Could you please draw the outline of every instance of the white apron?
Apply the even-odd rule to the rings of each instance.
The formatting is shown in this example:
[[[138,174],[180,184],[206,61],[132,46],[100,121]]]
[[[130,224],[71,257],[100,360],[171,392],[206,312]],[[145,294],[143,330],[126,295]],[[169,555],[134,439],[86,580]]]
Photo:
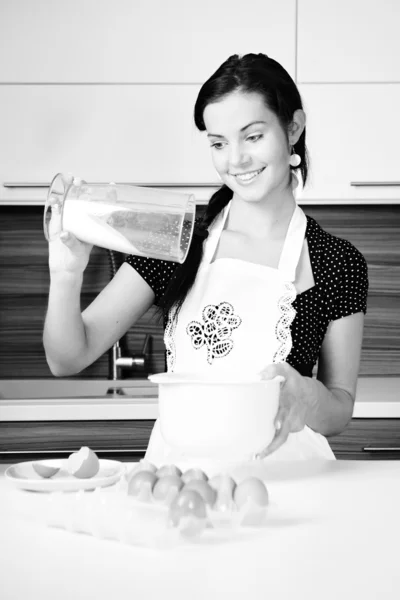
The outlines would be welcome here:
[[[233,373],[245,373],[254,375],[271,363],[285,362],[292,347],[290,327],[296,313],[292,306],[296,293],[294,285],[296,269],[300,256],[305,235],[307,220],[301,208],[297,205],[292,216],[277,269],[237,259],[221,258],[212,262],[230,207],[230,202],[214,221],[205,240],[203,258],[194,284],[180,310],[176,324],[172,326],[170,318],[165,331],[164,340],[167,350],[168,372]],[[290,460],[314,458],[336,459],[325,437],[306,426],[302,431],[290,434],[288,440],[276,451],[262,460]],[[179,464],[183,457],[165,443],[157,419],[152,432],[146,454],[147,459],[158,466],[167,463]],[[184,463],[189,459],[185,455]]]

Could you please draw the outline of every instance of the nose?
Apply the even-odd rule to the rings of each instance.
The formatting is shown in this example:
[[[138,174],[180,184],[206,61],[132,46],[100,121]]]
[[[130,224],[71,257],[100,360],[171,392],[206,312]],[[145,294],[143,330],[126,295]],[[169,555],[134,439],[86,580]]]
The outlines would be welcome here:
[[[245,151],[244,147],[240,144],[232,145],[231,146],[229,158],[230,172],[234,171],[243,167],[249,164],[250,160],[249,154]]]

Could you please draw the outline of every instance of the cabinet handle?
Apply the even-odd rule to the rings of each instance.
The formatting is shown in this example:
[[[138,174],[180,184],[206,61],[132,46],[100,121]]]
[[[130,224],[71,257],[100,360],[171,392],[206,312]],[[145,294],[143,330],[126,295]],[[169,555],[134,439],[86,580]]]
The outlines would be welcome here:
[[[363,451],[370,452],[400,452],[400,446],[396,447],[375,447],[369,446],[371,447],[366,447],[362,448]]]
[[[394,182],[351,182],[350,185],[356,187],[373,187],[378,186],[383,187],[400,186],[400,182],[392,181]]]
[[[74,449],[56,450],[47,449],[49,450],[9,450],[5,451],[0,449],[0,455],[6,456],[9,455],[32,455],[61,454],[66,454],[74,452],[78,452],[79,448]],[[147,450],[147,448],[125,448],[121,449],[109,448],[103,449],[92,449],[96,454],[109,453],[127,454],[128,453],[145,453]]]
[[[189,188],[218,187],[222,184],[217,182],[211,183],[181,183],[183,182],[175,183],[134,183],[118,182],[117,185],[128,185],[144,187],[161,188]],[[6,182],[1,185],[6,188],[49,188],[51,183],[46,183],[10,182]],[[88,185],[94,184],[99,185],[107,185],[111,182],[88,182]]]

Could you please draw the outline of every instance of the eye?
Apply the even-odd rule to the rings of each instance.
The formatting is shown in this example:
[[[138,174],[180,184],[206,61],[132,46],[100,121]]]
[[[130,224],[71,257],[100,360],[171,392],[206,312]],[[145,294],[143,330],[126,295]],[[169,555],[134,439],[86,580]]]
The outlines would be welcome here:
[[[213,144],[211,144],[211,147],[215,148],[217,150],[223,149],[220,147],[223,145],[222,142],[217,142]]]
[[[250,136],[246,139],[249,140],[250,140],[254,142],[258,141],[259,139],[263,137],[263,134],[258,134]]]

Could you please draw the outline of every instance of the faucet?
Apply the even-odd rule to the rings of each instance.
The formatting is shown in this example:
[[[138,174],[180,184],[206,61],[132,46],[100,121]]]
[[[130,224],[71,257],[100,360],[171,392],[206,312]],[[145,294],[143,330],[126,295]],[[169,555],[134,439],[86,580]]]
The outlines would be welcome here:
[[[143,345],[142,352],[131,357],[125,357],[121,356],[121,349],[119,341],[116,342],[109,351],[109,374],[108,379],[115,382],[120,378],[120,373],[123,368],[133,368],[135,367],[145,375],[149,374],[149,366],[150,362],[151,348],[150,349],[152,338],[150,334],[146,334],[145,340]],[[115,276],[117,269],[115,254],[113,250],[107,250],[109,259],[111,277]],[[108,388],[106,395],[125,395],[120,386],[114,384]]]
[[[142,352],[131,357],[125,357],[121,356],[121,348],[118,340],[110,349],[109,360],[109,375],[108,379],[114,382],[120,379],[120,373],[123,368],[136,368],[146,376],[149,372],[149,361],[151,353],[150,353],[149,349],[152,339],[150,334],[146,334],[145,340],[143,345]],[[125,395],[120,386],[114,385],[109,387],[106,393],[108,395]]]

